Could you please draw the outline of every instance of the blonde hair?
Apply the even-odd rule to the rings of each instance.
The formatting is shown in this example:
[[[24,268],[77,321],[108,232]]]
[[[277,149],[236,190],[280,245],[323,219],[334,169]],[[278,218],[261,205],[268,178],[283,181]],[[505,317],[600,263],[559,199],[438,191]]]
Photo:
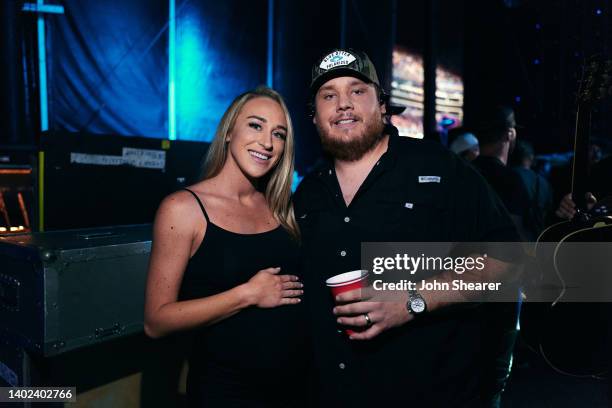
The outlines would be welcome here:
[[[284,112],[287,128],[284,150],[281,157],[272,170],[263,177],[260,188],[265,191],[265,198],[276,220],[298,241],[300,236],[299,229],[295,218],[293,206],[291,202],[291,190],[294,168],[294,152],[295,148],[293,127],[289,112],[281,95],[270,87],[260,86],[255,89],[244,93],[235,98],[224,114],[218,126],[213,140],[210,145],[203,165],[202,180],[211,178],[219,174],[225,163],[228,152],[227,136],[231,133],[240,112],[248,101],[260,97],[269,98],[278,103]]]

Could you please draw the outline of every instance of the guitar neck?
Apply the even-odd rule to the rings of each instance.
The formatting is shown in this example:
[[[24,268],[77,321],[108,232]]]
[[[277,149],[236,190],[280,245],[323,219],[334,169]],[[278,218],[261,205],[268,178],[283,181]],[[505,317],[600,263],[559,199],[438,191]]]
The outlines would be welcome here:
[[[586,209],[586,200],[585,196],[588,191],[589,161],[589,139],[590,133],[591,111],[590,106],[582,104],[578,106],[576,121],[576,126],[574,142],[574,154],[572,166],[572,180],[571,188],[573,201],[576,203],[577,208],[583,211]]]

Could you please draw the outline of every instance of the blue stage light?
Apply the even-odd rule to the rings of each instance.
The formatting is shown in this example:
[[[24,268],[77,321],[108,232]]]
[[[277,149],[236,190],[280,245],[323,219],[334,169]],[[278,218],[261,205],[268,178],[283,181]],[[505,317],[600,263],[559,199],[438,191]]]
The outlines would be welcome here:
[[[177,60],[176,73],[176,99],[178,138],[182,140],[192,140],[209,141],[213,139],[214,128],[210,129],[204,134],[196,134],[201,127],[203,113],[214,122],[221,117],[224,107],[220,107],[210,96],[211,92],[206,92],[204,82],[208,77],[216,59],[211,49],[206,45],[207,33],[201,29],[203,22],[195,15],[185,15],[181,17],[177,32],[176,56]]]
[[[448,117],[444,117],[440,122],[440,126],[446,128],[451,126],[455,124],[456,122],[456,120],[452,118]]]
[[[168,138],[171,140],[176,140],[176,74],[176,0],[169,0],[169,38],[168,42],[169,68],[168,101]]]
[[[267,80],[266,63],[266,32],[251,35],[244,27],[231,27],[226,23],[233,22],[240,23],[240,19],[232,12],[230,7],[222,2],[205,5],[201,2],[177,2],[176,17],[176,56],[175,81],[176,139],[208,142],[213,139],[219,122],[224,112],[235,97],[243,92],[256,86]],[[243,38],[239,44],[235,38]],[[259,17],[267,15],[260,12]],[[252,54],[250,50],[259,50]]]
[[[297,171],[294,171],[292,179],[292,184],[291,188],[292,192],[295,192],[299,184],[302,180],[304,177],[300,175]]]

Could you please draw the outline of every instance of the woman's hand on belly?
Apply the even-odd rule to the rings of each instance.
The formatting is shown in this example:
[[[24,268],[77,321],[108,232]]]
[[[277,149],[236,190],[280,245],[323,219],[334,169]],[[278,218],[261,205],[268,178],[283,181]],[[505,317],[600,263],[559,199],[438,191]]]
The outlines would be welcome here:
[[[247,299],[249,299],[249,303],[260,308],[271,308],[283,305],[297,304],[302,300],[298,297],[303,294],[303,285],[295,275],[279,275],[280,267],[262,269],[254,275],[249,281],[241,286]]]

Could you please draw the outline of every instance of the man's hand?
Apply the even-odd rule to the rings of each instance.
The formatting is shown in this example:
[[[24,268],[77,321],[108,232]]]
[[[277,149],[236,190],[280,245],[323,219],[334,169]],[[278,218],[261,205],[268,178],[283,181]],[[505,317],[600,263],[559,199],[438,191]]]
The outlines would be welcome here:
[[[572,198],[571,194],[566,194],[562,199],[557,210],[556,209],[555,213],[557,217],[568,220],[571,220],[574,216],[576,212],[576,206]],[[589,192],[585,195],[587,202],[587,209],[591,209],[598,200]]]
[[[353,340],[369,340],[389,329],[400,326],[413,319],[413,317],[406,308],[406,302],[372,302],[362,298],[361,290],[357,289],[352,291],[346,292],[336,296],[337,305],[332,312],[337,316],[337,322],[342,325],[354,327],[365,330],[359,332],[353,333],[349,338]],[[370,321],[366,317],[366,313]]]

